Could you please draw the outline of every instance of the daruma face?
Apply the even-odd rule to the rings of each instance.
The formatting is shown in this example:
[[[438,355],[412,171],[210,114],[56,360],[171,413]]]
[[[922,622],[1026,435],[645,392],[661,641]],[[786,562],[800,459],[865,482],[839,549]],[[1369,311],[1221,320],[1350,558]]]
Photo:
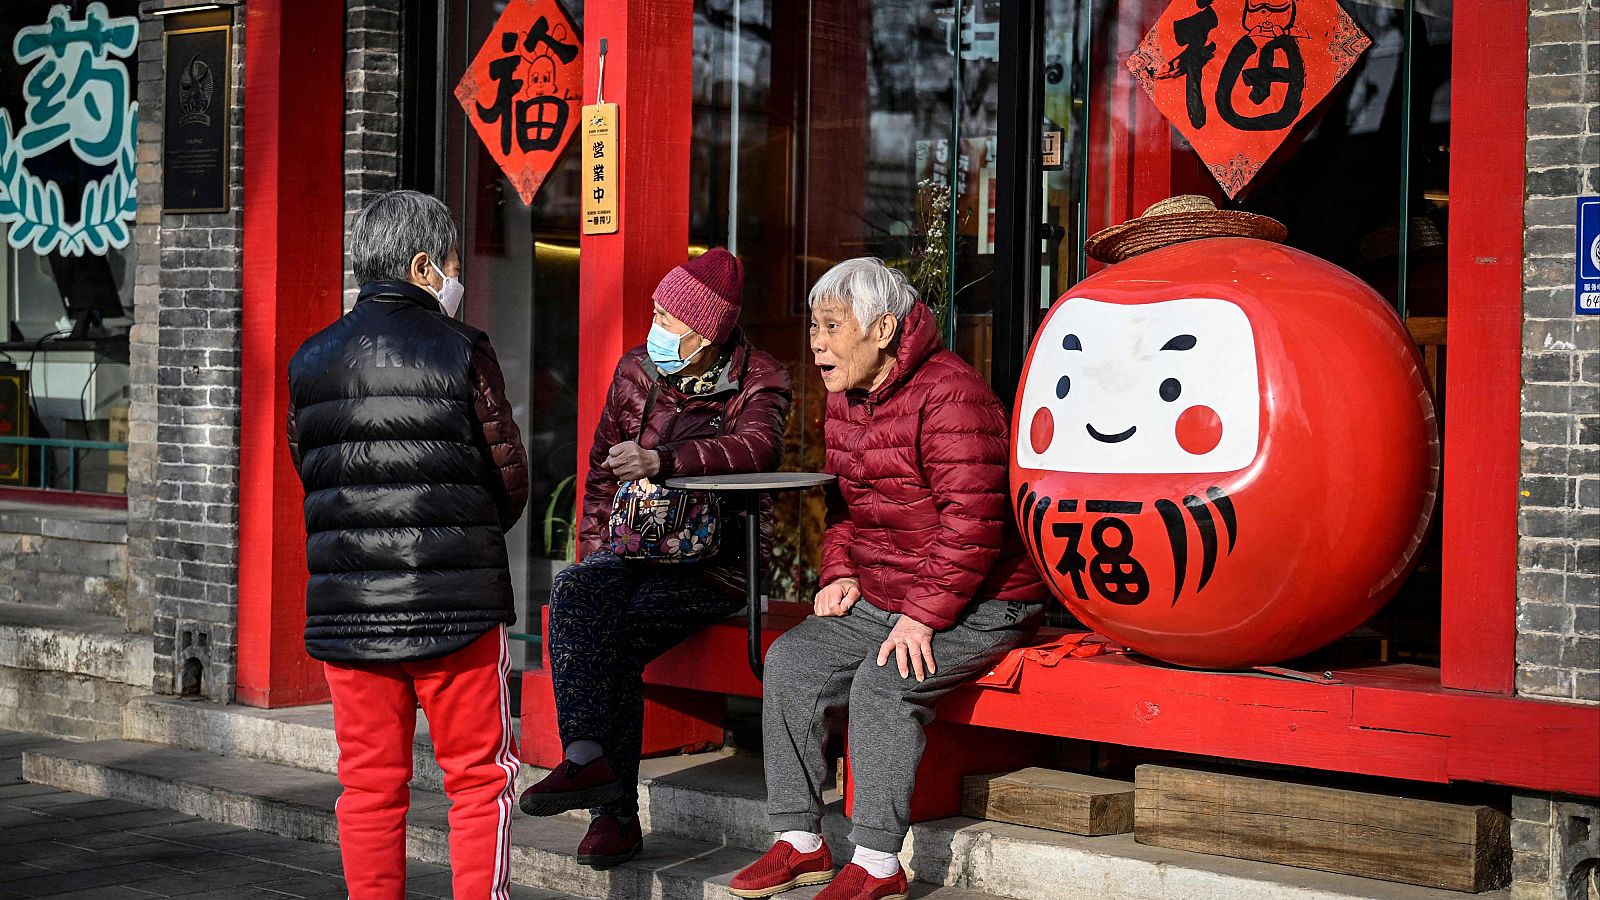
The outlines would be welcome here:
[[[1129,306],[1074,296],[1061,302],[1037,340],[1019,408],[1026,430],[1018,437],[1017,464],[1052,471],[1092,473],[1232,472],[1250,465],[1257,452],[1261,406],[1254,336],[1248,316],[1234,302],[1211,298],[1184,298]]]
[[[1209,239],[1147,252],[1087,278],[1056,304],[1042,325],[1024,367],[1013,424],[1012,497],[1024,542],[1048,585],[1078,619],[1114,641],[1170,663],[1228,670],[1279,662],[1322,648],[1375,614],[1406,578],[1429,525],[1438,486],[1438,442],[1432,403],[1415,348],[1398,317],[1369,286],[1329,263],[1281,245],[1246,239]]]

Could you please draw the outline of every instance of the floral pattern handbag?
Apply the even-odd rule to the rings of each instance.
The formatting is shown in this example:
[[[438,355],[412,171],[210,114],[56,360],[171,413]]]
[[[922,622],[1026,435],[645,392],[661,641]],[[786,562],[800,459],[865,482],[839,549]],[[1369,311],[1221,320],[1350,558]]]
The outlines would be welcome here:
[[[607,548],[622,559],[669,564],[699,563],[711,560],[720,550],[722,509],[719,497],[709,492],[672,489],[646,478],[619,483],[608,524]],[[637,440],[641,440],[658,389],[653,387],[642,412]]]

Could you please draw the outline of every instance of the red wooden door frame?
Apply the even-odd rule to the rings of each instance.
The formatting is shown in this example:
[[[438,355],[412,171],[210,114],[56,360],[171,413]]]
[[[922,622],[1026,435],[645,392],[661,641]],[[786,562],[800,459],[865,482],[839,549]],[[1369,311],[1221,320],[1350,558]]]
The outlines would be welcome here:
[[[245,247],[240,516],[239,697],[242,702],[273,706],[318,700],[326,689],[300,644],[304,567],[299,487],[282,442],[285,364],[299,341],[337,313],[341,267],[343,99],[341,6],[307,0],[260,0],[247,7],[244,243]],[[1526,78],[1526,7],[1507,0],[1485,0],[1456,10],[1454,46],[1473,50],[1453,88],[1454,151],[1452,171],[1451,323],[1444,494],[1443,685],[1508,694],[1514,683],[1517,455],[1519,439],[1523,122],[1502,112],[1523,107]],[[657,280],[687,254],[693,3],[687,0],[597,4],[586,21],[586,71],[598,72],[598,38],[608,38],[608,98],[621,103],[622,228],[617,234],[582,238],[578,426],[581,446],[594,431],[618,356],[641,339],[648,324],[651,292]],[[284,27],[292,12],[293,46]]]
[[[1517,547],[1517,491],[1520,438],[1520,372],[1525,122],[1504,112],[1525,106],[1527,67],[1527,6],[1506,0],[1479,0],[1455,9],[1452,44],[1457,76],[1452,83],[1451,239],[1449,246],[1449,325],[1444,442],[1441,680],[1444,687],[1507,694],[1514,690]],[[1113,68],[1115,82],[1098,86],[1092,122],[1091,178],[1107,185],[1108,206],[1091,206],[1090,233],[1138,212],[1167,193],[1170,125],[1156,116],[1121,65]],[[1135,45],[1163,6],[1147,4],[1146,16],[1118,20],[1118,47]]]
[[[303,339],[339,315],[343,261],[343,179],[344,87],[343,4],[320,0],[252,0],[246,8],[246,46],[243,232],[243,312],[241,393],[237,700],[248,705],[274,707],[319,702],[328,696],[321,668],[306,655],[303,645],[305,566],[301,487],[284,440],[288,360]]]
[[[1449,322],[1444,443],[1441,680],[1445,687],[1505,694],[1514,690],[1519,465],[1525,121],[1518,112],[1526,107],[1528,6],[1512,0],[1478,0],[1457,5],[1454,12],[1451,150],[1449,272]]]
[[[1472,51],[1452,89],[1456,158],[1452,165],[1451,321],[1443,524],[1446,541],[1442,672],[1390,665],[1340,674],[1346,684],[1328,687],[1242,674],[1177,671],[1123,658],[1069,661],[1055,670],[1026,673],[1019,691],[967,687],[947,701],[950,718],[1095,741],[1436,782],[1460,780],[1589,794],[1600,789],[1592,771],[1574,766],[1600,748],[1600,721],[1583,705],[1484,696],[1511,693],[1514,682],[1516,487],[1520,424],[1519,379],[1524,128],[1521,118],[1502,111],[1521,108],[1526,82],[1526,6],[1506,0],[1487,0],[1456,9],[1454,47]],[[581,392],[585,427],[592,430],[625,330],[642,331],[649,294],[627,294],[617,274],[590,270],[630,257],[626,214],[621,248],[585,238],[584,321],[611,343],[597,349],[585,334]],[[742,651],[743,634],[732,628],[704,632],[651,665],[651,683],[748,695],[758,687],[716,678],[740,669],[704,664]],[[685,93],[676,105],[649,109],[651,124],[686,132],[692,109]],[[664,214],[673,217],[656,225],[677,227],[686,195],[675,182]],[[687,88],[687,72],[669,74]],[[706,646],[720,637],[726,648]]]
[[[600,72],[599,43],[608,41],[604,78],[605,100],[619,104],[619,187],[621,191],[620,226],[616,234],[580,236],[577,499],[582,502],[591,441],[621,354],[643,342],[651,318],[653,289],[670,269],[686,260],[688,251],[690,146],[692,127],[693,0],[630,0],[626,2],[589,4],[584,19],[584,102],[593,103],[595,86],[588,74]]]
[[[1527,9],[1513,0],[1479,0],[1456,9],[1452,46],[1459,59],[1452,91],[1451,243],[1449,251],[1450,365],[1447,371],[1443,497],[1442,686],[1461,689],[1511,694],[1515,675],[1517,489],[1520,428],[1521,259],[1525,131],[1523,118],[1503,113],[1526,105]],[[616,236],[584,237],[582,306],[584,339],[580,356],[580,446],[593,431],[616,356],[644,331],[652,283],[672,262],[671,253],[686,244],[687,195],[686,184],[687,135],[692,114],[687,71],[662,69],[635,90],[634,112],[646,104],[653,132],[645,137],[679,153],[658,154],[639,147],[639,123],[624,124],[623,176],[634,183],[624,190],[624,229]],[[683,53],[669,40],[690,41],[688,34],[669,35],[665,19],[647,11],[605,10],[601,20],[616,19],[670,43],[650,48],[654,58]],[[627,70],[621,63],[613,37],[612,74]],[[586,67],[597,64],[592,40]],[[587,459],[579,454],[580,477]]]

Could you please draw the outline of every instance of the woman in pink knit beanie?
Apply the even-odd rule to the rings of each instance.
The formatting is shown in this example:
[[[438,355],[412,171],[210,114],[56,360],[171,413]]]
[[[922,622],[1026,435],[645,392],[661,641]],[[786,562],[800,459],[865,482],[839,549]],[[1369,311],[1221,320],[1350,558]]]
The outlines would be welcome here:
[[[646,478],[774,471],[781,464],[784,428],[793,398],[789,374],[774,357],[751,346],[737,326],[744,270],[736,257],[719,247],[670,270],[656,289],[653,321],[647,342],[625,353],[618,364],[591,450],[580,527],[580,563],[561,572],[552,590],[547,646],[565,758],[546,778],[523,793],[520,806],[528,815],[549,815],[590,807],[595,817],[578,850],[578,862],[603,870],[632,858],[642,846],[636,788],[643,716],[642,671],[647,663],[692,633],[739,610],[745,603],[742,520],[732,516],[722,523],[721,553],[706,563],[664,565],[621,558],[602,546],[620,483]],[[771,520],[763,520],[763,548],[770,548]]]

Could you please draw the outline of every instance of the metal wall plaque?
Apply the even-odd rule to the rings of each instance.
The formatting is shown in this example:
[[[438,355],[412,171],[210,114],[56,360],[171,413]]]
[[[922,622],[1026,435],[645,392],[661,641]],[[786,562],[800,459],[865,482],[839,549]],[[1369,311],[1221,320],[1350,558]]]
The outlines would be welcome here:
[[[166,32],[165,63],[163,166],[163,206],[166,213],[199,213],[228,212],[230,206],[231,26],[223,25]]]
[[[1575,312],[1580,315],[1600,315],[1600,197],[1577,197],[1577,220],[1576,224],[1577,240],[1575,256]]]

